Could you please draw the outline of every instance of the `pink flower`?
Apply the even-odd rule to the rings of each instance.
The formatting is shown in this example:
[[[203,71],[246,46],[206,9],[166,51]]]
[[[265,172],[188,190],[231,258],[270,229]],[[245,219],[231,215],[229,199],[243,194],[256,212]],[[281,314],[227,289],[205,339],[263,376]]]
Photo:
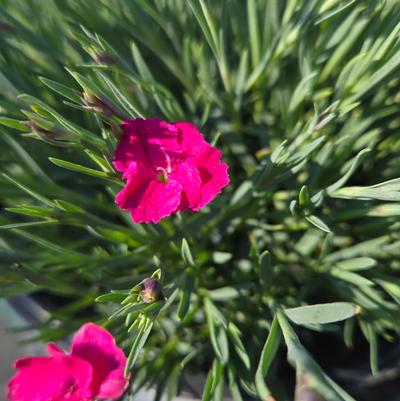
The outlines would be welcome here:
[[[126,187],[116,195],[116,203],[124,210],[129,210],[134,222],[157,223],[160,219],[178,211],[190,210],[198,211],[215,198],[229,182],[228,168],[227,164],[221,162],[222,153],[206,142],[203,136],[193,124],[185,122],[168,123],[157,118],[139,119],[127,120],[122,124],[124,134],[116,150],[115,157],[113,164],[117,170],[123,173],[122,179],[127,180]]]
[[[126,358],[121,348],[117,346],[113,337],[108,331],[92,323],[87,323],[80,328],[73,340],[70,353],[66,355],[56,344],[48,344],[48,350],[49,356],[39,357],[27,357],[16,360],[14,367],[19,370],[8,383],[8,397],[10,401],[90,401],[95,398],[106,399],[117,399],[122,395],[128,384],[128,378],[124,377],[124,370],[126,363]]]

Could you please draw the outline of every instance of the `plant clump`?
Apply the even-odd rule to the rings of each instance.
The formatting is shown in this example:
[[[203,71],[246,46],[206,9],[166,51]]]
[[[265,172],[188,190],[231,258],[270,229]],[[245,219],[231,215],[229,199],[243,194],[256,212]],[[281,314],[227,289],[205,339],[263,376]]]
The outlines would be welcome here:
[[[343,379],[350,350],[364,343],[370,367],[362,376],[379,375],[387,360],[377,347],[398,340],[400,292],[399,260],[400,222],[399,125],[400,5],[397,1],[249,0],[212,1],[208,0],[79,0],[49,1],[2,0],[0,8],[0,138],[2,142],[0,273],[0,297],[27,294],[48,310],[48,319],[37,324],[41,341],[57,341],[76,331],[85,322],[94,321],[111,331],[128,356],[124,375],[132,374],[127,394],[144,387],[154,387],[156,401],[164,394],[169,399],[190,388],[190,374],[205,373],[204,385],[198,394],[204,401],[221,400],[226,392],[237,401],[252,399],[284,401],[304,393],[330,401],[365,399]],[[216,158],[194,163],[193,146],[185,149],[185,173],[172,180],[166,158],[151,180],[160,195],[145,204],[163,212],[137,214],[137,204],[124,203],[114,200],[137,171],[132,170],[139,154],[130,161],[132,175],[122,176],[114,153],[124,141],[124,121],[145,121],[156,118],[171,127],[178,122],[191,122]],[[200,170],[224,177],[203,202],[198,197],[206,181]],[[172,187],[173,204],[165,204],[165,185]],[[225,166],[229,166],[229,185]]]

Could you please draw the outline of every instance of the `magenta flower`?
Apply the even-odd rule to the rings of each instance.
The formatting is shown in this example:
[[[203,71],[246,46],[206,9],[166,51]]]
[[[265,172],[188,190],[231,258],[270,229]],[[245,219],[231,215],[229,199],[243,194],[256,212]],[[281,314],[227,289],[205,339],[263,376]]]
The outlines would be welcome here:
[[[206,142],[203,136],[193,124],[185,122],[168,123],[157,118],[126,120],[122,125],[124,134],[116,150],[115,158],[113,163],[116,169],[123,173],[123,179],[127,180],[126,187],[116,195],[116,203],[124,210],[130,211],[134,223],[151,222],[158,223],[160,219],[178,211],[190,210],[198,211],[215,198],[229,182],[228,169],[227,164],[221,162],[222,153]]]
[[[70,353],[66,355],[56,344],[48,344],[48,350],[49,356],[41,357],[27,357],[16,360],[14,367],[19,370],[8,383],[8,397],[10,401],[90,401],[95,398],[106,399],[117,399],[122,395],[128,384],[128,378],[124,376],[124,370],[126,363],[126,358],[121,348],[117,346],[113,337],[107,330],[92,323],[87,323],[80,328],[73,340]]]

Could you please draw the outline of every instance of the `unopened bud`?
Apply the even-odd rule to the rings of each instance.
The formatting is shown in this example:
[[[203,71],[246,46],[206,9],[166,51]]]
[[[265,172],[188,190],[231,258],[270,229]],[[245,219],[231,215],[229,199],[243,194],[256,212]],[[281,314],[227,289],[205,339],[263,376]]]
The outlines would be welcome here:
[[[141,282],[141,288],[140,295],[145,303],[152,303],[158,301],[164,300],[165,298],[162,287],[159,281],[151,278],[147,278]]]
[[[7,33],[11,33],[15,32],[15,28],[10,24],[4,21],[1,21],[0,19],[0,31],[3,32]]]
[[[107,117],[111,117],[116,116],[124,118],[124,113],[108,99],[104,97],[99,98],[91,92],[84,91],[82,99],[83,103],[90,109],[98,113],[100,113]]]
[[[21,121],[22,124],[32,129],[32,131],[40,136],[44,141],[60,146],[68,145],[67,139],[71,139],[71,133],[65,129],[55,124],[44,119],[40,119],[41,125],[37,122],[30,120],[25,121]]]
[[[93,52],[91,55],[94,60],[99,64],[111,65],[116,63],[115,62],[114,59],[108,54],[104,52],[100,53]]]
[[[115,136],[118,140],[122,137],[124,132],[120,125],[115,122],[111,120],[110,119],[109,124],[111,129]]]

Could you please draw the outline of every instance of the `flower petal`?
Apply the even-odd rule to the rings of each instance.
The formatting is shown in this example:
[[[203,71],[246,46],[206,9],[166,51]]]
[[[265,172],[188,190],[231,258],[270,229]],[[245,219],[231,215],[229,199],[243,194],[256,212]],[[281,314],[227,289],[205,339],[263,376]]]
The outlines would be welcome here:
[[[189,156],[193,156],[198,155],[205,144],[207,144],[202,133],[200,132],[194,124],[187,122],[174,122],[173,125],[178,129],[179,133],[178,139],[182,151],[185,155]]]
[[[221,162],[222,152],[218,150],[214,147],[208,144],[202,147],[200,154],[196,156],[194,162],[199,171],[201,180],[201,192],[200,199],[196,206],[190,208],[195,211],[199,210],[215,198],[230,181],[228,173],[228,165]]]
[[[58,353],[56,357],[41,357],[23,358],[16,361],[14,367],[19,370],[13,377],[8,384],[8,397],[10,401],[91,401],[94,395],[91,389],[92,377],[92,368],[89,363],[77,357]]]
[[[175,158],[179,156],[181,152],[178,142],[178,131],[176,127],[161,120],[156,118],[144,119],[139,118],[134,120],[126,120],[122,125],[124,133],[117,147],[115,154],[115,158],[113,163],[117,170],[123,172],[128,168],[130,161],[135,161],[140,162],[149,167],[167,167],[171,158]]]
[[[144,155],[144,152],[140,143],[138,140],[137,136],[133,134],[130,128],[129,120],[122,125],[124,133],[119,142],[115,152],[113,164],[116,169],[121,172],[125,172],[131,162],[139,159],[140,155]],[[145,159],[146,164],[148,159]]]
[[[172,180],[166,183],[161,182],[157,180],[152,180],[141,197],[140,203],[135,210],[131,209],[131,215],[134,222],[157,223],[163,218],[177,211],[181,200],[182,186],[180,183]]]
[[[87,323],[81,327],[74,337],[71,349],[71,355],[76,356],[85,360],[91,364],[93,369],[93,390],[97,398],[117,399],[122,395],[128,384],[128,379],[124,375],[124,371],[127,360],[121,348],[117,346],[113,337],[107,330],[93,323]]]
[[[60,355],[65,355],[65,352],[57,345],[53,343],[51,343],[47,345],[48,352],[50,356],[55,357],[59,356]]]
[[[140,181],[147,180],[151,179],[155,174],[155,172],[150,169],[145,165],[139,162],[131,161],[125,170],[122,176],[123,179],[126,180],[130,179],[134,177],[136,180],[140,179]]]
[[[122,209],[131,211],[132,220],[136,223],[151,223],[149,222],[159,223],[160,219],[169,215],[177,210],[181,199],[182,185],[175,181],[161,182],[155,177],[151,180],[129,179],[124,189],[117,194],[116,198],[116,202]]]
[[[187,161],[182,163],[177,164],[169,175],[169,179],[179,182],[182,186],[183,190],[182,192],[181,201],[179,205],[179,210],[183,211],[194,207],[199,203],[201,196],[201,183],[200,174],[198,168]]]

